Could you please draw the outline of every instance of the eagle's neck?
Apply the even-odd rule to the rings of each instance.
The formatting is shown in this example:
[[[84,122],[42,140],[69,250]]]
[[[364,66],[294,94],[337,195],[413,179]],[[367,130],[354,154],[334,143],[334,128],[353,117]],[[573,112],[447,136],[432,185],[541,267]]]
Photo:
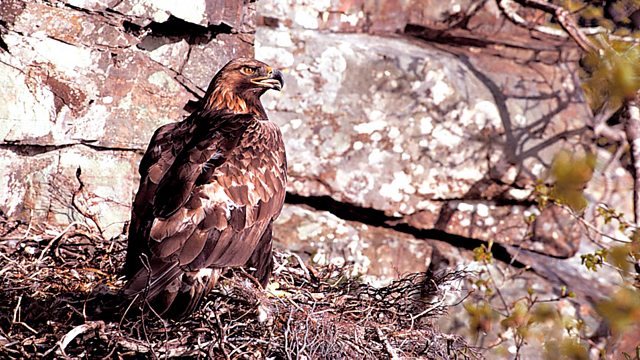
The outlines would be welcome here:
[[[238,114],[246,114],[253,113],[259,118],[266,118],[266,113],[258,97],[256,96],[248,99],[244,99],[225,87],[217,87],[204,99],[204,108],[211,111],[220,111]]]

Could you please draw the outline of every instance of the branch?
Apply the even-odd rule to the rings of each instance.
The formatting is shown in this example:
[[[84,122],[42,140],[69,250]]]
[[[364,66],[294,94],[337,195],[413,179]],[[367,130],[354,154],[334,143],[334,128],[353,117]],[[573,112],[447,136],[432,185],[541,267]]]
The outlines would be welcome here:
[[[67,357],[65,350],[70,343],[77,337],[80,335],[93,330],[104,331],[105,325],[104,321],[98,320],[100,321],[91,321],[84,324],[79,325],[75,327],[61,338],[57,345],[59,346],[61,354],[66,357]]]
[[[385,348],[390,360],[398,360],[400,359],[396,352],[396,351],[392,346],[388,340],[386,336],[378,326],[376,329],[379,340],[384,344]]]
[[[626,108],[623,117],[625,132],[627,140],[629,144],[633,182],[633,204],[634,222],[637,227],[640,223],[640,92],[637,92],[635,98],[626,102]]]
[[[554,16],[563,29],[576,43],[583,51],[588,52],[597,51],[597,47],[593,45],[579,27],[568,11],[562,7],[542,0],[498,0],[498,5],[508,19],[518,25],[534,29],[543,33],[550,34],[556,36],[561,36],[561,32],[553,28],[539,25],[531,25],[525,19],[518,15],[513,6],[514,1],[522,6],[537,9]]]

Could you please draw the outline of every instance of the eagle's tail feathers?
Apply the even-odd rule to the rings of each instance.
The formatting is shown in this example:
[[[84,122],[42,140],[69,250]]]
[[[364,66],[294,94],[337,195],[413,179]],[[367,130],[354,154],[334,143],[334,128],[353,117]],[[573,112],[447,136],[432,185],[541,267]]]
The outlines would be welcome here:
[[[151,274],[144,268],[138,271],[125,285],[124,294],[131,298],[136,296],[150,305],[157,314],[167,318],[181,318],[193,312],[205,295],[212,290],[221,274],[221,269],[212,269],[208,268],[185,272],[176,262],[170,263],[159,261],[149,263]]]
[[[272,225],[269,224],[258,243],[246,265],[249,268],[254,269],[253,272],[254,277],[259,281],[262,286],[266,288],[268,284],[273,268],[272,241]]]
[[[126,284],[124,290],[124,294],[129,297],[133,297],[139,294],[145,294],[147,299],[154,298],[180,275],[183,270],[179,267],[177,262],[152,261],[149,265],[150,273],[146,267],[139,270]]]
[[[172,304],[168,307],[163,315],[172,318],[182,318],[192,313],[198,306],[204,297],[212,290],[221,274],[221,269],[214,269],[207,268],[185,273],[181,278],[181,284],[180,288],[175,294]]]

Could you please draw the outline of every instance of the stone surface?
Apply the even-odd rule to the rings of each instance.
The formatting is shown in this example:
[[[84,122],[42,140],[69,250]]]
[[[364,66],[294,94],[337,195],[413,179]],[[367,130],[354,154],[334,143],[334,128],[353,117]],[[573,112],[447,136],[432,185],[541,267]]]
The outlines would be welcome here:
[[[358,222],[346,221],[328,212],[320,212],[295,205],[286,205],[276,223],[275,240],[278,245],[301,255],[302,259],[309,259],[312,263],[341,265],[352,264],[354,275],[363,275],[370,281],[376,284],[387,282],[400,275],[418,271],[425,271],[429,268],[432,248],[429,244],[410,235],[379,227],[366,225]]]
[[[432,200],[462,197],[488,170],[490,165],[486,155],[490,149],[492,137],[479,138],[474,135],[494,129],[498,133],[502,132],[497,108],[487,100],[490,96],[486,88],[454,57],[446,53],[423,48],[402,39],[376,38],[366,35],[319,35],[309,32],[292,32],[293,44],[305,44],[304,52],[295,52],[295,63],[290,65],[287,80],[288,90],[273,101],[266,101],[268,107],[273,110],[289,140],[287,144],[291,151],[292,190],[304,195],[332,195],[339,200],[384,210],[390,214],[409,214],[434,206]],[[258,56],[277,64],[280,54],[296,49],[265,43],[271,39],[279,39],[278,30],[260,28],[258,34]],[[464,99],[468,93],[474,93],[473,99]],[[273,51],[266,52],[268,45],[275,45]],[[497,147],[495,156],[501,156]]]
[[[83,145],[78,145],[49,150],[38,148],[28,150],[17,145],[0,150],[0,180],[5,189],[0,195],[0,201],[3,205],[2,211],[10,216],[33,222],[34,226],[40,226],[45,222],[51,224],[68,224],[75,221],[85,223],[93,227],[97,225],[107,237],[121,233],[129,214],[134,192],[137,188],[135,184],[137,153],[107,150],[97,151]],[[86,187],[80,191],[80,183],[75,175],[80,168],[80,179]]]
[[[124,0],[115,5],[114,10],[137,19],[139,24],[147,24],[151,21],[162,23],[168,20],[170,15],[188,22],[206,26],[208,22],[206,10],[207,10],[206,0],[194,0],[190,1],[188,6],[180,2],[167,0],[158,1],[144,0]]]
[[[603,202],[629,214],[631,176],[608,149],[593,149],[588,128],[590,117],[575,76],[577,51],[567,40],[545,37],[505,21],[494,1],[469,0],[447,1],[423,0],[397,1],[340,0],[306,1],[265,0],[255,3],[226,0],[195,0],[190,7],[175,1],[126,0],[0,1],[0,183],[7,185],[0,193],[0,212],[27,222],[63,225],[79,220],[113,237],[122,230],[137,183],[137,163],[155,127],[186,116],[185,105],[202,94],[216,70],[232,57],[252,55],[255,29],[256,56],[285,71],[285,89],[263,98],[271,118],[282,127],[289,157],[290,191],[312,206],[319,196],[327,195],[347,211],[325,212],[298,205],[286,205],[275,229],[276,245],[289,248],[314,263],[353,263],[354,271],[373,283],[382,283],[401,273],[457,267],[475,270],[482,268],[468,249],[490,241],[504,245],[491,268],[497,274],[517,275],[503,290],[508,302],[525,296],[528,286],[547,297],[557,296],[563,284],[588,302],[560,304],[584,318],[591,331],[597,327],[590,303],[599,300],[620,280],[612,273],[586,273],[578,255],[598,249],[587,237],[606,242],[591,231],[584,231],[565,210],[552,207],[539,212],[532,195],[536,179],[547,180],[549,163],[560,148],[595,151],[598,159],[595,174],[585,193],[590,203],[585,217],[610,235],[621,236],[614,227],[595,221],[596,203]],[[455,307],[450,328],[468,325],[464,310]],[[522,274],[505,263],[532,268]],[[524,17],[535,21],[537,13],[523,12]]]
[[[546,251],[544,242],[522,242],[530,231],[525,220],[531,211],[530,195],[534,178],[545,177],[545,169],[555,152],[564,147],[576,147],[585,131],[584,123],[576,118],[590,116],[575,87],[573,76],[569,71],[558,73],[557,66],[535,64],[541,68],[534,71],[501,60],[493,55],[470,57],[428,47],[408,38],[350,34],[327,34],[305,30],[261,27],[257,34],[257,56],[287,69],[287,90],[264,101],[285,134],[290,161],[290,191],[302,195],[330,195],[336,200],[385,211],[389,216],[403,217],[413,226],[426,229],[436,228],[459,235],[519,245],[537,251]],[[520,87],[541,98],[537,106],[530,106]],[[548,249],[555,256],[572,256],[576,250],[570,247],[563,250]],[[561,91],[536,85],[548,80],[550,76]],[[574,243],[580,239],[568,232],[567,243]],[[559,99],[545,95],[550,91],[560,91]]]
[[[261,16],[268,20],[277,20],[288,27],[294,28],[341,32],[393,33],[404,31],[407,25],[428,25],[441,29],[449,28],[459,23],[473,13],[484,2],[476,0],[449,1],[427,0],[392,0],[380,1],[358,0],[289,1],[283,0],[267,0],[258,2],[258,10]]]
[[[218,70],[230,59],[243,56],[251,56],[253,53],[253,48],[252,39],[244,36],[240,36],[225,34],[220,34],[213,39],[208,43],[192,48],[187,62],[182,69],[182,74],[193,82],[200,88],[204,90],[208,87],[210,81]]]
[[[581,144],[587,110],[573,76],[575,52],[530,38],[522,29],[495,38],[453,46],[426,44],[427,29],[441,28],[459,36],[461,29],[441,26],[479,4],[470,0],[465,8],[453,3],[410,2],[394,9],[403,12],[398,25],[391,26],[375,17],[385,15],[394,1],[381,6],[368,2],[297,2],[265,1],[258,4],[264,24],[257,32],[257,56],[285,70],[286,91],[264,98],[273,119],[281,125],[289,152],[290,192],[305,196],[327,195],[339,201],[384,212],[391,220],[403,222],[417,229],[434,229],[472,239],[494,241],[558,257],[569,257],[577,253],[580,234],[569,216],[540,214],[541,220],[531,226],[526,220],[537,211],[530,199],[533,179],[545,176],[546,167],[556,150]],[[4,29],[1,37],[8,50],[0,52],[0,93],[6,101],[0,108],[0,139],[3,146],[59,148],[86,144],[97,150],[125,151],[134,164],[156,126],[185,117],[184,105],[204,90],[215,71],[231,57],[252,54],[253,3],[241,8],[230,2],[203,1],[203,5],[181,10],[171,3],[138,0],[117,2],[69,0],[65,4],[9,0],[2,2]],[[489,4],[468,19],[484,35],[496,30],[497,9]],[[613,182],[620,190],[602,193],[599,188],[589,189],[601,202],[614,197],[624,204],[624,184],[628,184],[628,174],[622,172]],[[409,31],[407,25],[418,26],[424,31],[411,37],[328,32],[377,32],[381,29]],[[11,168],[25,160],[7,153],[4,159]],[[335,15],[351,28],[327,26]],[[513,40],[525,40],[532,50],[512,47]],[[10,215],[27,216],[15,207],[8,207]],[[20,203],[21,197],[6,197],[6,203]],[[362,23],[360,11],[373,16]],[[376,31],[365,22],[380,23]]]

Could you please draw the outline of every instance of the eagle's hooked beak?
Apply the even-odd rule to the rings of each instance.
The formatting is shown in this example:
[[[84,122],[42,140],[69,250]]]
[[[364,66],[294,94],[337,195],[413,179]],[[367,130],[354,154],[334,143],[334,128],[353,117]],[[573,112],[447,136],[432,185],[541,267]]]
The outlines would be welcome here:
[[[265,77],[256,78],[250,81],[253,83],[260,86],[280,91],[284,84],[282,73],[278,69],[274,69],[269,72],[269,76]]]

